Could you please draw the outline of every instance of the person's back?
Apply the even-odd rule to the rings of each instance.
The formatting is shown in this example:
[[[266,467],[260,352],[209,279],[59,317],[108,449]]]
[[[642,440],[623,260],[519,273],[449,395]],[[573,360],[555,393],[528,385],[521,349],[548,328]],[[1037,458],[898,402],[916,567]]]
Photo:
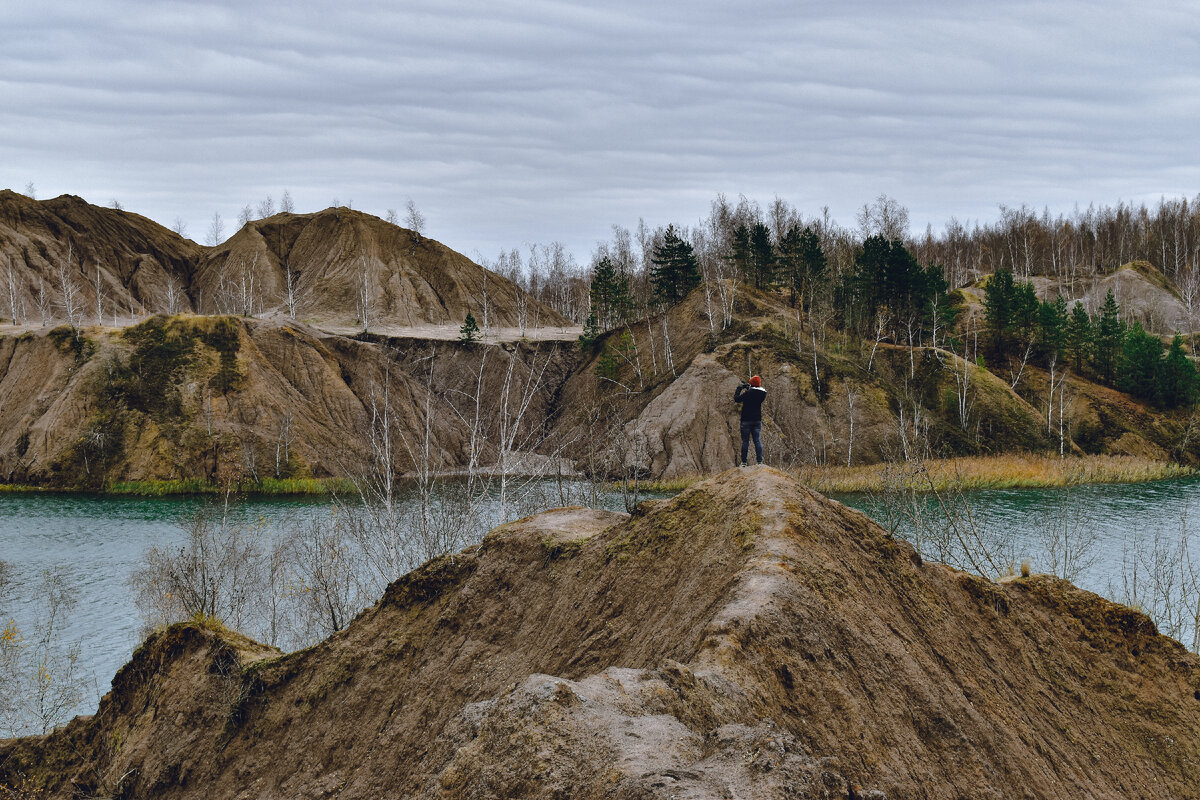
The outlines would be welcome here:
[[[735,393],[734,401],[741,403],[741,410],[740,419],[744,422],[761,422],[762,416],[761,408],[766,396],[766,390],[760,386],[755,386],[751,384],[742,384]]]
[[[748,384],[742,384],[735,390],[734,401],[741,404],[740,424],[741,442],[741,466],[746,466],[749,442],[753,439],[758,465],[763,463],[763,450],[761,438],[762,405],[766,396],[766,391],[761,384],[761,377],[754,375]]]

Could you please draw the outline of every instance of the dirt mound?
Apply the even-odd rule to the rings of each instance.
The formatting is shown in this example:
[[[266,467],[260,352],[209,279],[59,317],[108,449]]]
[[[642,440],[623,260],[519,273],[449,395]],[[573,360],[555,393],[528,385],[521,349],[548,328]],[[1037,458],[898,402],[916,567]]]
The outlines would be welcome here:
[[[519,287],[436,241],[364,213],[344,208],[332,208],[313,214],[282,213],[248,223],[225,243],[206,252],[192,285],[192,296],[202,297],[201,308],[208,313],[244,313],[248,303],[255,303],[255,313],[287,308],[289,269],[296,314],[307,320],[347,325],[362,319],[364,288],[368,299],[366,312],[370,323],[409,326],[462,322],[470,311],[481,325],[501,326],[530,327],[570,324],[557,313],[529,298]]]
[[[720,317],[710,329],[706,296],[699,289],[664,316],[604,335],[592,356],[564,383],[555,434],[575,443],[569,452],[583,465],[594,459],[663,478],[714,473],[733,467],[740,444],[739,409],[731,397],[737,384],[757,372],[768,392],[763,408],[763,439],[766,463],[784,468],[832,464],[867,464],[935,453],[972,454],[1056,450],[1058,442],[1046,433],[1045,412],[1012,390],[1005,380],[940,348],[838,341],[832,334],[815,342],[797,323],[798,312],[771,295],[739,287],[735,315],[729,327],[720,329]],[[612,369],[603,376],[606,358]]]
[[[26,319],[31,327],[43,325],[43,308],[50,321],[66,321],[63,298],[64,278],[59,266],[66,266],[65,275],[83,318],[94,324],[97,316],[97,289],[100,295],[99,310],[105,325],[173,307],[176,312],[192,308],[184,291],[198,262],[203,248],[152,221],[134,213],[91,205],[78,197],[67,195],[39,202],[9,190],[0,191],[0,319],[12,318],[8,278],[11,267],[18,322]]]
[[[65,295],[70,294],[77,324],[130,324],[148,314],[199,311],[212,314],[262,315],[287,310],[311,322],[358,327],[363,313],[361,297],[365,289],[370,323],[398,326],[461,324],[469,310],[482,325],[523,329],[571,324],[550,308],[542,306],[513,284],[438,242],[364,213],[338,207],[311,214],[282,213],[246,224],[224,244],[205,248],[139,215],[120,210],[94,206],[72,195],[39,202],[6,189],[0,192],[0,318],[34,326],[67,322]],[[14,302],[9,301],[9,267],[12,271]]]
[[[24,777],[59,798],[88,793],[128,797],[444,797],[630,798],[657,797],[1195,798],[1200,795],[1200,661],[1157,633],[1146,616],[1046,576],[992,583],[922,560],[862,515],[815,494],[770,468],[748,468],[698,484],[671,501],[646,504],[633,516],[578,509],[549,512],[497,528],[478,546],[428,564],[395,583],[344,631],[308,650],[282,657],[222,631],[180,625],[152,636],[116,678],[95,717],[81,718],[50,737],[0,742],[0,781]]]

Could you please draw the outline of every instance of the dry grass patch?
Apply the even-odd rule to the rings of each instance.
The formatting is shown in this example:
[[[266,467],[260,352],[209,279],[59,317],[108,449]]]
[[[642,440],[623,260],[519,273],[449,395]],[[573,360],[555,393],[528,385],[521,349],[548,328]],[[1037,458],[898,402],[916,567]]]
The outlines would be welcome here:
[[[877,490],[896,481],[896,466],[901,467],[910,488],[921,490],[1035,488],[1074,486],[1088,484],[1145,482],[1194,475],[1196,470],[1174,463],[1133,456],[1100,455],[1062,458],[1032,455],[1001,455],[930,460],[918,465],[877,464],[851,467],[803,467],[793,472],[804,483],[823,493],[851,493]]]

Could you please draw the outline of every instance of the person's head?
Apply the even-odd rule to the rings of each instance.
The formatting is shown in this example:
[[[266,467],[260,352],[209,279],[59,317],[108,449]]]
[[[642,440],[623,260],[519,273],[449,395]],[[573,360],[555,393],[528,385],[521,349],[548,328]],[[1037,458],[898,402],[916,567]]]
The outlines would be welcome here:
[[[750,385],[753,387],[761,387],[762,383],[761,376],[755,375],[750,378]]]

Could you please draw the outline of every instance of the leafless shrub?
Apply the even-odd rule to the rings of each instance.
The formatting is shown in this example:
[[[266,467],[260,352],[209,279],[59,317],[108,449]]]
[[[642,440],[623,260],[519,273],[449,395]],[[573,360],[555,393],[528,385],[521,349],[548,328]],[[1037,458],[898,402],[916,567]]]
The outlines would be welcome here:
[[[868,497],[868,512],[892,535],[907,539],[926,558],[990,578],[1012,572],[1016,559],[1014,542],[999,529],[983,524],[977,519],[969,495],[961,489],[940,487],[932,478],[924,460],[888,463],[884,470],[882,487]]]
[[[184,530],[184,544],[176,551],[155,547],[149,549],[131,575],[130,583],[136,594],[136,603],[149,630],[165,625],[194,618],[214,618],[235,629],[242,629],[251,618],[262,588],[261,583],[263,549],[245,527],[231,522],[229,497],[219,509],[201,509],[181,523]]]
[[[1193,652],[1200,652],[1200,565],[1193,557],[1193,536],[1186,506],[1180,512],[1179,526],[1173,534],[1156,529],[1152,537],[1143,537],[1134,532],[1127,541],[1123,555],[1121,592],[1110,592],[1127,604],[1145,612],[1155,621],[1161,633],[1179,640]]]
[[[33,733],[44,734],[66,721],[67,715],[83,697],[85,682],[79,667],[80,642],[69,643],[62,641],[62,626],[77,602],[77,597],[65,571],[56,568],[44,571],[35,596],[38,614],[26,638],[15,621],[11,619],[0,632],[0,726],[11,736]],[[0,582],[8,584],[12,570],[5,565],[0,571]]]
[[[1064,489],[1055,493],[1050,502],[1034,519],[1042,554],[1046,558],[1045,566],[1048,571],[1071,582],[1075,582],[1097,563],[1099,537],[1096,521],[1093,516],[1070,489]]]

